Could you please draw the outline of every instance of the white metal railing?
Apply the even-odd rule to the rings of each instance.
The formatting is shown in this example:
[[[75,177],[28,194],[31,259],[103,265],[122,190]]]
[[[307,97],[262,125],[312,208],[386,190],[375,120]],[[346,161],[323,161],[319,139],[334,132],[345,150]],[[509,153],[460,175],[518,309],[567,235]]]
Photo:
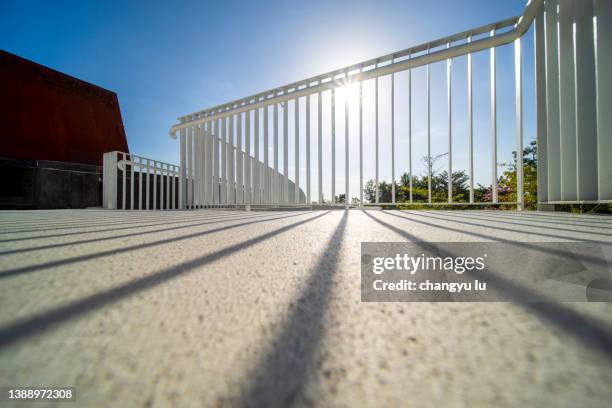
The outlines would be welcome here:
[[[474,160],[472,78],[472,53],[489,49],[490,66],[491,150],[492,203],[497,203],[497,108],[496,47],[514,42],[517,173],[517,208],[523,208],[523,62],[522,37],[535,21],[535,57],[538,157],[538,194],[540,203],[581,202],[609,202],[612,198],[612,162],[604,156],[612,150],[612,115],[606,115],[612,105],[611,0],[530,0],[522,15],[467,31],[270,90],[184,116],[170,130],[172,138],[180,135],[181,169],[179,195],[179,206],[260,204],[267,205],[299,205],[314,202],[311,198],[310,112],[311,96],[317,95],[318,203],[323,204],[322,129],[323,92],[331,91],[331,129],[331,202],[334,203],[336,175],[335,89],[354,83],[359,84],[359,171],[360,201],[363,205],[363,82],[373,80],[375,85],[375,132],[376,204],[396,204],[395,183],[392,183],[392,203],[381,203],[379,199],[379,113],[378,78],[391,75],[391,174],[395,182],[394,92],[393,78],[396,72],[408,71],[411,94],[411,70],[425,65],[427,70],[427,157],[431,158],[431,128],[430,65],[437,62],[447,62],[448,160],[448,204],[492,204],[474,202]],[[453,58],[467,56],[468,112],[468,141],[469,203],[453,203],[452,187],[453,139],[451,63]],[[294,189],[299,192],[300,98],[305,101],[306,175],[304,201],[299,193],[289,197],[290,183],[288,169],[288,105],[291,100],[295,106]],[[253,170],[253,162],[259,163],[260,114],[263,110],[263,168],[269,169],[270,132],[273,139],[273,171],[265,175]],[[349,126],[353,126],[345,99],[345,194],[347,207],[349,203]],[[282,111],[283,169],[279,169],[279,107]],[[412,182],[412,124],[409,124],[409,175]],[[428,204],[432,203],[432,171],[429,165],[428,184]],[[212,180],[220,180],[221,191],[211,190]],[[255,157],[242,153],[251,151],[251,139],[255,146]],[[271,108],[273,114],[272,127],[268,121]],[[409,123],[413,120],[410,102]],[[255,123],[251,132],[251,117]]]
[[[187,172],[185,178],[186,192],[185,207],[179,207],[179,184],[178,179],[181,174],[180,167],[172,164],[124,152],[115,151],[104,154],[103,178],[103,207],[108,209],[141,210],[162,210],[182,208],[198,208],[208,206],[229,206],[228,202],[237,196],[244,195],[244,191],[236,183],[230,184],[226,176],[216,177],[217,183],[211,181],[208,185],[208,190],[198,189],[195,181],[195,171],[200,171],[194,165],[192,173]],[[270,168],[266,168],[261,162],[250,157],[254,180],[262,179],[281,180],[280,175]],[[246,205],[263,201],[266,194],[270,195],[262,184],[256,184],[251,193],[251,198],[237,204]],[[303,191],[298,189],[290,180],[289,201],[293,201],[296,193],[300,202],[305,202],[305,196]],[[233,147],[233,155],[245,159],[245,153]],[[212,202],[207,205],[203,201],[205,196],[216,197]],[[209,143],[223,143],[220,139],[213,140],[212,135],[208,135]],[[229,145],[226,143],[223,151],[231,155]]]
[[[178,186],[179,166],[124,152],[113,151],[104,154],[103,161],[103,207],[110,209],[137,209],[141,210],[172,209],[178,208]]]

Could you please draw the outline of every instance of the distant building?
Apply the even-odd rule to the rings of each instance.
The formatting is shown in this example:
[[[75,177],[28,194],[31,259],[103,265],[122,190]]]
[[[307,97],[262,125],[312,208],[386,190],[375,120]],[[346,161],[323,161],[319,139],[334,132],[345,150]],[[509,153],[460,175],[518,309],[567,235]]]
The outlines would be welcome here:
[[[0,150],[0,208],[62,208],[96,206],[101,204],[101,169],[103,153],[115,150],[128,152],[128,147],[117,96],[115,93],[4,51],[0,50],[0,118],[2,124]]]

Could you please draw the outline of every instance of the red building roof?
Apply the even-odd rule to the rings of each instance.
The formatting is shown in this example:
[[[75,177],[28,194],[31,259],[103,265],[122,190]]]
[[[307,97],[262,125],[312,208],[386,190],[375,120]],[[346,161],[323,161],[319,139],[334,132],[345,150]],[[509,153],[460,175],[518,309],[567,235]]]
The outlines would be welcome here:
[[[78,163],[101,165],[103,153],[115,150],[128,152],[128,147],[120,110],[117,95],[113,92],[14,55],[0,50],[0,129],[1,134],[0,157],[30,160],[49,160]]]

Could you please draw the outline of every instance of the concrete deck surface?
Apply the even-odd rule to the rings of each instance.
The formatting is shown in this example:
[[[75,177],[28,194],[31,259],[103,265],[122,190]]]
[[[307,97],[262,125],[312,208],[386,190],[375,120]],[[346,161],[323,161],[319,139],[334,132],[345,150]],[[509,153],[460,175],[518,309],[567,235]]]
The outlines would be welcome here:
[[[360,303],[360,242],[416,240],[437,241],[612,241],[612,216],[480,211],[317,211],[309,212],[200,210],[165,212],[91,210],[23,211],[0,211],[0,386],[75,386],[78,407],[286,406],[379,407],[409,406],[480,407],[539,406],[601,407],[612,403],[612,303],[566,303],[553,306],[506,303]]]

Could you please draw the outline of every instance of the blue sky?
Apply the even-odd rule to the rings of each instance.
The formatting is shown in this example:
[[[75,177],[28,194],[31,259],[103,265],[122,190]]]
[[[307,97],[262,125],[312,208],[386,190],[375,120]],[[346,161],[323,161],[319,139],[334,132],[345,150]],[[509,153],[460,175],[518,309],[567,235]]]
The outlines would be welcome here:
[[[118,94],[130,150],[134,153],[178,163],[178,143],[168,137],[168,128],[182,115],[310,76],[522,13],[526,0],[402,1],[264,1],[252,2],[158,1],[64,1],[28,2],[3,0],[0,4],[0,48],[114,91]],[[476,182],[490,183],[490,149],[488,52],[474,56],[475,100]],[[498,102],[499,162],[509,161],[514,145],[514,75],[512,46],[498,49]],[[453,169],[465,168],[466,103],[465,58],[458,58],[453,63]],[[432,67],[432,137],[433,153],[447,152],[445,64]],[[424,72],[413,73],[414,135],[413,171],[418,175],[424,171],[420,158],[426,150],[423,93]],[[396,176],[407,169],[407,161],[400,151],[406,148],[407,110],[406,75],[396,75],[396,135],[398,150]],[[534,138],[533,103],[532,33],[525,36],[525,140]],[[388,159],[389,121],[381,118],[381,177],[389,179]],[[388,116],[388,77],[381,80],[381,116]],[[370,116],[363,121],[366,152],[372,147],[373,134]],[[344,157],[339,157],[337,164],[337,191],[344,191]],[[366,179],[373,177],[373,157],[364,162]],[[343,108],[338,110],[338,135],[343,135]],[[344,152],[343,141],[339,140],[336,152]],[[351,195],[358,180],[351,176]],[[357,162],[351,160],[351,171],[358,171]],[[372,87],[366,83],[364,93],[370,92]],[[330,153],[324,150],[326,167]],[[290,160],[290,175],[294,164]]]

